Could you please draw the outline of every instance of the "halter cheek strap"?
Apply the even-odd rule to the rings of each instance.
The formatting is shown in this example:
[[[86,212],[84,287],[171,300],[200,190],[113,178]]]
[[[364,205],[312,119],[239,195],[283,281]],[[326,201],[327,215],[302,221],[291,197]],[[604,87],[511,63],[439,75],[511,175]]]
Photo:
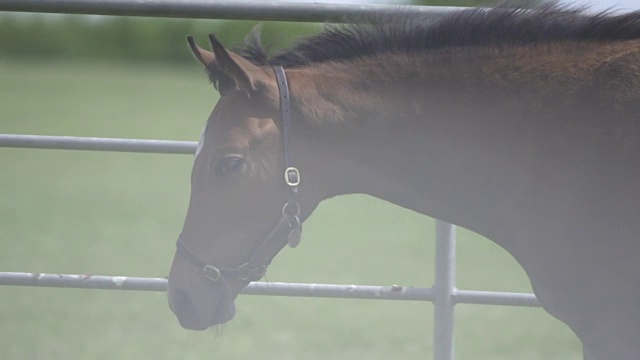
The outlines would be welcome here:
[[[292,123],[291,103],[286,75],[282,66],[274,67],[280,98],[280,109],[282,125],[282,137],[285,169],[284,174],[284,179],[286,187],[286,202],[282,208],[280,220],[272,230],[256,249],[248,261],[234,269],[219,267],[205,263],[198,255],[186,246],[182,240],[182,236],[179,236],[176,244],[177,248],[177,253],[181,254],[193,264],[202,270],[203,276],[214,282],[221,280],[226,286],[226,280],[236,279],[246,281],[256,281],[264,276],[272,258],[287,244],[293,247],[297,246],[301,237],[300,207],[296,199],[301,178],[299,170],[292,164],[289,151],[289,136]]]
[[[285,182],[287,186],[287,203],[295,202],[294,197],[298,192],[298,188],[300,181],[300,174],[298,169],[292,165],[289,149],[289,135],[292,124],[292,120],[291,105],[288,85],[285,72],[282,66],[276,66],[274,69],[278,86],[280,98],[280,109],[282,125],[282,135],[285,170]]]

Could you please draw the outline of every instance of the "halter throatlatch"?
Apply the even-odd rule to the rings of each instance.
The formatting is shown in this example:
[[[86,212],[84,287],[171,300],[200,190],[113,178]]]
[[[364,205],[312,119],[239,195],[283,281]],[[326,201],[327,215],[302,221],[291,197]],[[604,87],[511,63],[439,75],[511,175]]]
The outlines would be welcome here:
[[[274,67],[280,98],[280,107],[282,130],[282,141],[284,157],[284,180],[286,187],[286,201],[281,211],[281,217],[278,223],[256,249],[248,261],[234,269],[218,267],[205,263],[190,249],[185,245],[180,235],[177,241],[177,253],[181,253],[194,265],[202,269],[203,276],[214,282],[222,280],[226,287],[226,280],[236,279],[246,281],[256,281],[264,276],[272,258],[285,246],[296,247],[301,240],[302,228],[300,217],[300,206],[296,200],[301,179],[300,172],[291,162],[289,150],[289,135],[292,124],[291,103],[286,75],[282,66]]]

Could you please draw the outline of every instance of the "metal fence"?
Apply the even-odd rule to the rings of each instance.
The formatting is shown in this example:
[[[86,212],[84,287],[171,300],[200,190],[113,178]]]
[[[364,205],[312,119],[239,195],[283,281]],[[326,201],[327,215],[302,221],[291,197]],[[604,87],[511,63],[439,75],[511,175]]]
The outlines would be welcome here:
[[[418,288],[394,286],[374,286],[261,282],[253,282],[241,293],[252,295],[396,300],[425,301],[434,303],[434,360],[454,360],[454,306],[460,303],[511,306],[540,306],[534,294],[460,290],[455,287],[456,244],[455,229],[453,225],[438,221],[436,225],[436,243],[435,284],[430,288]],[[360,5],[259,1],[156,0],[136,1],[132,0],[1,0],[0,11],[88,14],[129,16],[182,17],[192,18],[303,21],[337,21],[345,16],[357,15],[380,12],[413,11],[438,16],[461,8],[416,6]],[[191,154],[195,152],[196,142],[183,141],[121,139],[0,134],[0,147],[132,152],[176,154]],[[0,285],[151,291],[166,291],[167,280],[163,278],[148,278],[113,276],[0,272]]]

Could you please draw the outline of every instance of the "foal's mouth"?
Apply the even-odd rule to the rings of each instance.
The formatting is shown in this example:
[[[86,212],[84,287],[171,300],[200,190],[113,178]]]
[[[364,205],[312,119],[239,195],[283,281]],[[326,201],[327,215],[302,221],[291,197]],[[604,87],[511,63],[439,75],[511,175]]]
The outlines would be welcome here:
[[[170,303],[170,308],[175,315],[180,325],[185,329],[198,331],[202,331],[212,326],[223,324],[233,319],[236,313],[236,308],[233,302],[218,301],[213,312],[207,312],[204,314],[198,311],[194,304],[184,293],[180,291],[174,294]]]

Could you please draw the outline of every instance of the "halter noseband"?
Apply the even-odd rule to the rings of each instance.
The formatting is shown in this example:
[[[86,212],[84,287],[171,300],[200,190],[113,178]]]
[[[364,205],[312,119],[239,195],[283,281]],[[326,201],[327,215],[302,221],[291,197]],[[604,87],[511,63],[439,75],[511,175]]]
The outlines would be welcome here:
[[[264,276],[272,258],[287,244],[293,247],[297,246],[300,240],[302,228],[300,218],[300,207],[295,198],[298,192],[300,180],[300,172],[291,162],[289,151],[289,134],[292,124],[291,105],[286,75],[282,66],[275,66],[274,69],[278,86],[280,99],[280,107],[285,170],[284,171],[284,178],[287,189],[286,193],[287,199],[282,209],[282,215],[279,221],[266,238],[262,241],[248,261],[234,269],[218,267],[205,263],[190,249],[185,245],[180,235],[177,241],[177,252],[182,254],[194,265],[201,269],[204,276],[212,281],[236,279],[246,281],[256,281]]]

